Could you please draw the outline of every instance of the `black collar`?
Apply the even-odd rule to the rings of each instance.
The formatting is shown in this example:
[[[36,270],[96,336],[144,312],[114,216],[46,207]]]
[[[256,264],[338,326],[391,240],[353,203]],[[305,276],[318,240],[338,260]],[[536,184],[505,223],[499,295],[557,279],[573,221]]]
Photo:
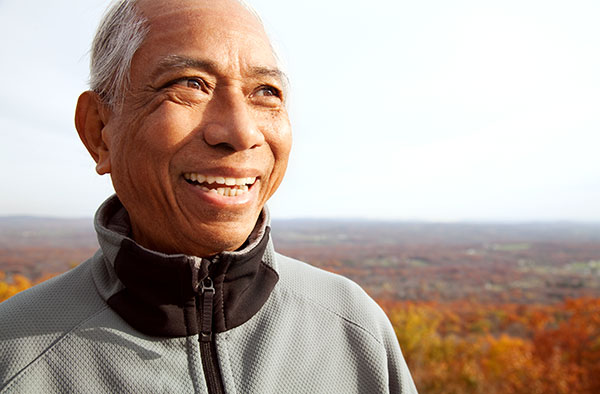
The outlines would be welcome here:
[[[180,255],[167,255],[151,251],[142,247],[126,236],[122,238],[119,249],[113,263],[116,274],[124,288],[108,298],[107,302],[124,320],[136,329],[147,335],[169,337],[178,337],[198,334],[199,314],[202,308],[199,301],[200,283],[208,277],[212,280],[215,289],[212,312],[212,332],[217,333],[226,331],[244,323],[257,313],[268,299],[279,278],[275,270],[262,260],[268,245],[270,229],[264,222],[253,231],[253,236],[260,235],[261,239],[254,242],[242,252],[224,253],[209,259]]]

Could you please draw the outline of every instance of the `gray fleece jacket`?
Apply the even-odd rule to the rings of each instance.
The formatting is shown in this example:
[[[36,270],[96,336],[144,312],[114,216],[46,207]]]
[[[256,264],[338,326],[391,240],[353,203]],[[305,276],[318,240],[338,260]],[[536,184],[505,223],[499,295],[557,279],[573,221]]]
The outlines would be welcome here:
[[[391,325],[382,310],[353,282],[274,252],[269,234],[268,216],[265,210],[242,251],[223,253],[210,259],[179,255],[166,255],[145,249],[131,240],[128,214],[114,195],[100,207],[94,220],[101,248],[93,257],[72,270],[21,293],[0,304],[0,392],[222,393],[417,393]]]

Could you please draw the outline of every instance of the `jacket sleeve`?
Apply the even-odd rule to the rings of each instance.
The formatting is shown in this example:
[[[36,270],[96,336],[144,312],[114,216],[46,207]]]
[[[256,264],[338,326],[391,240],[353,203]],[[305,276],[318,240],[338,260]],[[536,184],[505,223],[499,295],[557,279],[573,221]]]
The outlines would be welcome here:
[[[408,394],[417,393],[416,387],[402,353],[396,336],[393,328],[386,316],[385,318],[383,336],[383,342],[387,354],[389,378],[389,393],[394,394]]]

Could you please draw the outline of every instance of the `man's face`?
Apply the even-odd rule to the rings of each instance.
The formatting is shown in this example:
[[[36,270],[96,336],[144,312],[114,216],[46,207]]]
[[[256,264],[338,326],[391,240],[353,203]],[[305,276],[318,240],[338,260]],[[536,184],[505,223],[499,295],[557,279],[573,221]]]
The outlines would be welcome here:
[[[143,246],[167,253],[182,253],[205,256],[240,247],[252,230],[263,206],[278,187],[284,175],[291,145],[291,130],[283,98],[283,82],[268,40],[259,22],[235,1],[196,0],[158,1],[139,1],[139,8],[150,21],[150,33],[132,60],[130,89],[126,93],[122,110],[110,114],[102,133],[109,153],[109,166],[103,172],[110,172],[116,192],[130,214],[134,238]]]

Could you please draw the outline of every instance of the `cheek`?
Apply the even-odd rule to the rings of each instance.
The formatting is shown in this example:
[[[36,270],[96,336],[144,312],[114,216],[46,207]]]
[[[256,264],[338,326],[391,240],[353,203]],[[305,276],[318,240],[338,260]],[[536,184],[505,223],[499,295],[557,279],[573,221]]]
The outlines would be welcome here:
[[[274,165],[272,173],[271,186],[269,194],[272,195],[283,179],[287,166],[289,156],[291,149],[292,139],[291,128],[288,121],[283,126],[278,128],[270,137],[269,142],[274,158]]]
[[[151,149],[157,153],[171,153],[179,147],[185,144],[193,136],[196,123],[194,114],[185,108],[167,102],[160,107],[150,116],[146,118],[142,127],[144,141]]]
[[[145,179],[146,186],[137,185],[142,188],[153,187],[158,183],[163,183],[169,176],[170,164],[177,152],[189,137],[193,128],[193,123],[189,111],[182,110],[180,106],[178,111],[167,103],[163,103],[147,113],[137,113],[135,117],[122,121],[115,136],[111,157],[113,182],[124,184],[134,184],[134,180]]]
[[[276,161],[276,165],[283,166],[284,171],[285,170],[291,149],[292,143],[292,137],[291,128],[288,122],[281,126],[273,136],[271,145]]]
[[[166,102],[159,106],[151,113],[133,120],[132,126],[128,128],[131,133],[131,138],[127,143],[123,144],[131,150],[124,157],[136,157],[157,164],[164,164],[164,160],[169,161],[178,150],[182,146],[192,137],[195,123],[194,118],[189,111]]]

